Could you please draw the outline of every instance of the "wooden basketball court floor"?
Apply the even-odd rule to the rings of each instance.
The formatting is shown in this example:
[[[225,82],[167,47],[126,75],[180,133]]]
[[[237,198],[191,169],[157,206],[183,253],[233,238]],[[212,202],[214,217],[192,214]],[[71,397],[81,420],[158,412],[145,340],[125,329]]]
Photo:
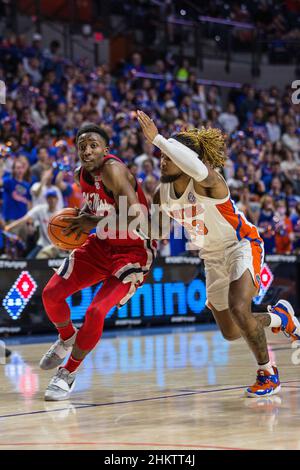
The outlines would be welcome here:
[[[255,362],[243,341],[225,342],[217,330],[204,331],[195,327],[146,330],[140,335],[137,331],[119,333],[116,337],[105,336],[82,366],[78,375],[76,387],[69,401],[55,402],[43,402],[43,393],[53,372],[39,370],[38,363],[41,356],[48,348],[50,343],[9,345],[14,353],[5,365],[0,365],[0,449],[106,449],[110,450],[133,449],[192,449],[300,449],[300,382],[299,365],[292,364],[292,354],[300,363],[300,350],[293,350],[285,337],[269,334],[271,356],[279,367],[282,389],[280,395],[258,399],[244,398],[244,388],[253,382],[256,370]]]

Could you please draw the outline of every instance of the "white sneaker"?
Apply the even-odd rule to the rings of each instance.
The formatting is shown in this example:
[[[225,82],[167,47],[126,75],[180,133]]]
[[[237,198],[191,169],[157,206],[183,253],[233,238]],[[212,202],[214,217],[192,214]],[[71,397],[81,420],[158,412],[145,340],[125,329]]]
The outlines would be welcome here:
[[[73,389],[75,385],[75,373],[70,373],[66,368],[60,367],[57,371],[56,375],[52,378],[46,390],[45,395],[45,401],[56,401],[67,400],[70,396],[70,394]]]
[[[71,352],[72,346],[74,345],[78,331],[76,328],[75,332],[72,337],[65,341],[62,340],[59,336],[57,341],[53,344],[40,361],[39,365],[41,369],[46,370],[52,369],[59,366],[63,361],[67,354]]]

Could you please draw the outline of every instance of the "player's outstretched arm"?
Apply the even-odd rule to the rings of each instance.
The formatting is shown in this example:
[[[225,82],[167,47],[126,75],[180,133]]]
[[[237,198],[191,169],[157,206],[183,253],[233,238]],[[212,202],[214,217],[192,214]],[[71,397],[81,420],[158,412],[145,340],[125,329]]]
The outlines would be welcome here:
[[[158,133],[158,131],[153,121],[146,114],[141,111],[137,111],[138,120],[141,126],[146,139],[150,141],[160,149],[164,153],[186,174],[191,177],[197,182],[201,182],[206,179],[209,175],[208,169],[204,163],[199,158],[198,154],[173,138],[166,139]]]

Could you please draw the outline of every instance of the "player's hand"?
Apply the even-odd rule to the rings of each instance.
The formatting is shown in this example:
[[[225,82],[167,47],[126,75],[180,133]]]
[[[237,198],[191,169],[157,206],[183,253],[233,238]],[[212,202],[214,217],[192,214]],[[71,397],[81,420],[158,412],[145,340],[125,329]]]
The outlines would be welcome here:
[[[62,231],[64,235],[68,236],[72,234],[72,233],[76,233],[77,235],[75,239],[76,240],[80,239],[81,234],[85,232],[89,233],[92,229],[96,227],[99,220],[96,216],[89,214],[84,213],[79,215],[76,217],[63,217],[61,220],[70,224]]]
[[[151,143],[152,143],[154,139],[158,134],[158,130],[152,119],[146,114],[142,111],[138,110],[137,113],[137,117],[138,121],[141,126],[144,135],[147,140]]]

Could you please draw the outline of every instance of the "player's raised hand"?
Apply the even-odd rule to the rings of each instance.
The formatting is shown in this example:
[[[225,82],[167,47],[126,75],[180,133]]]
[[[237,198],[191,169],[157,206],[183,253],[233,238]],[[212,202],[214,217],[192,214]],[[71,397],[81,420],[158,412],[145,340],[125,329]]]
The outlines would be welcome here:
[[[144,135],[146,139],[152,143],[154,139],[158,134],[158,130],[152,119],[146,114],[142,111],[138,110],[137,113],[137,117],[138,121],[141,126]]]

